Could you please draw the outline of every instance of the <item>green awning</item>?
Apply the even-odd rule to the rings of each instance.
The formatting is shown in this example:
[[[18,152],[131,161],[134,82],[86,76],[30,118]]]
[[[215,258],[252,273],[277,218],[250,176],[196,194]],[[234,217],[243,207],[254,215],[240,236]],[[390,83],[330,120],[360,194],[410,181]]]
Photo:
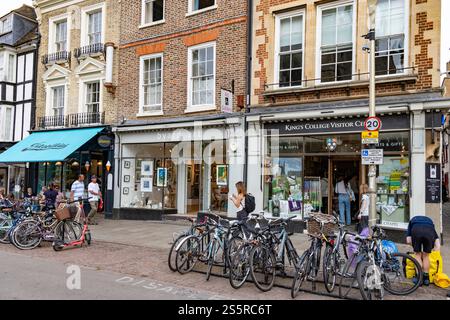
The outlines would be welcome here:
[[[0,155],[0,163],[12,163],[35,162],[50,162],[63,161],[74,152],[104,129],[104,127],[98,127],[96,128],[89,128],[34,132],[30,136],[19,142],[1,154]]]

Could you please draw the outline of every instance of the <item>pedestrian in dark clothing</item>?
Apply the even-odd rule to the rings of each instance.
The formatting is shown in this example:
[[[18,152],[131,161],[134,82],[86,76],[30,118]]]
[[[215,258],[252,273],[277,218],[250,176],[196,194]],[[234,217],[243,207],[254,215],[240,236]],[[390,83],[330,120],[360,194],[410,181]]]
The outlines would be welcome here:
[[[47,209],[54,208],[55,208],[56,198],[58,196],[58,192],[56,191],[53,183],[51,183],[48,190],[44,192],[44,195],[45,205]]]
[[[424,216],[414,216],[409,223],[407,233],[407,243],[412,245],[413,247],[416,259],[422,267],[424,273],[423,280],[423,284],[427,286],[429,285],[429,274],[430,264],[429,255],[433,249],[438,252],[440,249],[440,240],[435,228],[433,221],[429,218]]]

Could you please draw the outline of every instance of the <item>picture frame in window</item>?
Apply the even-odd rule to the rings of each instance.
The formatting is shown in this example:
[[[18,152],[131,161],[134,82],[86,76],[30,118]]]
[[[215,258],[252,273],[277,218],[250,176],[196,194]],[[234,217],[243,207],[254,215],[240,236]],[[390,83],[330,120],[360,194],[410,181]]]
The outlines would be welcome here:
[[[157,186],[160,187],[166,187],[167,185],[167,168],[158,168],[157,171]]]
[[[188,183],[192,182],[192,166],[187,166],[187,181]]]
[[[131,168],[131,161],[129,161],[125,160],[124,163],[124,168],[127,169]]]
[[[141,176],[153,176],[153,161],[142,161],[141,168]]]
[[[153,178],[151,177],[142,177],[141,180],[141,192],[152,192],[153,188],[153,184],[152,182]]]
[[[123,195],[128,195],[129,193],[129,188],[128,187],[124,187],[123,190]]]
[[[216,172],[216,181],[217,185],[222,186],[227,186],[228,184],[228,166],[226,165],[217,165]]]
[[[126,183],[130,182],[131,178],[130,180],[130,175],[124,175],[124,183]]]

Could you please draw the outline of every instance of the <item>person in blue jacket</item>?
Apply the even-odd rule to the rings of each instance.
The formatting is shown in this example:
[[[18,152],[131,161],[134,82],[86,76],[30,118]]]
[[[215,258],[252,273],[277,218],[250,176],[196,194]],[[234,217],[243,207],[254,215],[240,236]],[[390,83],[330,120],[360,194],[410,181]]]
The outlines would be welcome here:
[[[415,257],[422,267],[423,271],[423,285],[428,286],[430,282],[429,279],[429,274],[430,264],[429,255],[433,250],[438,251],[440,250],[440,240],[435,228],[433,221],[429,218],[424,216],[415,216],[410,220],[407,231],[407,236],[406,241],[413,246]]]

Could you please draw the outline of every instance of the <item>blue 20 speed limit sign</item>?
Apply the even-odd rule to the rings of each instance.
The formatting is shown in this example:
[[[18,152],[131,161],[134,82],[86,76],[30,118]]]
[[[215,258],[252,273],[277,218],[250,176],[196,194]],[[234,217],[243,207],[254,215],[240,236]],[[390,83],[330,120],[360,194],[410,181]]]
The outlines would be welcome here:
[[[377,117],[370,117],[365,120],[365,124],[364,125],[366,130],[369,131],[379,131],[382,125],[381,119]]]

